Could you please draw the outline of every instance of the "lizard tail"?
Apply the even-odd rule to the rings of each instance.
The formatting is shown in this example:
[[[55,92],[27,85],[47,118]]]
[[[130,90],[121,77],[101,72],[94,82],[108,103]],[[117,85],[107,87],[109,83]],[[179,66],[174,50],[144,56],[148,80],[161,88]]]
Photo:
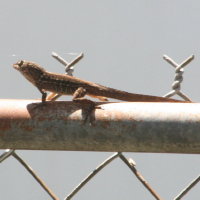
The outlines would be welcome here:
[[[148,95],[139,94],[131,93],[115,89],[111,88],[103,87],[99,90],[97,95],[100,96],[105,97],[112,98],[124,101],[141,102],[172,102],[177,103],[175,102],[184,103],[189,103],[189,101],[185,101],[179,100],[163,97],[154,96]],[[93,94],[91,95],[95,95],[97,94]]]

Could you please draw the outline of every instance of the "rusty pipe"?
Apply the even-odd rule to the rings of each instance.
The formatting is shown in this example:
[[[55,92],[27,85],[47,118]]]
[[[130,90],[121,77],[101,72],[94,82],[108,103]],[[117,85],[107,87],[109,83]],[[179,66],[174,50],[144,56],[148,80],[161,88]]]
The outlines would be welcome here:
[[[92,127],[89,123],[82,124],[84,114],[79,104],[65,101],[48,102],[43,107],[37,100],[1,100],[0,102],[0,149],[18,149],[41,150],[62,150],[85,151],[105,151],[128,152],[153,152],[176,153],[200,153],[200,103],[144,103],[140,102],[106,103],[99,106],[103,109],[96,109],[94,115],[95,123]]]

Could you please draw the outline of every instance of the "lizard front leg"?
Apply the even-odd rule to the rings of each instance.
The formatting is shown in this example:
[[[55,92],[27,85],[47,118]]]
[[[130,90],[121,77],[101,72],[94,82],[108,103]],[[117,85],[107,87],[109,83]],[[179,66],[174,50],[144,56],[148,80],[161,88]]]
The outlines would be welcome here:
[[[41,101],[42,99],[42,103],[45,103],[46,101],[47,93],[42,90],[43,89],[38,88],[39,92],[40,91],[42,95]]]
[[[42,96],[41,101],[43,102],[39,103],[33,103],[33,109],[40,108],[46,105],[45,103],[46,101],[47,93],[45,92],[41,89],[37,87],[40,92],[41,92]]]

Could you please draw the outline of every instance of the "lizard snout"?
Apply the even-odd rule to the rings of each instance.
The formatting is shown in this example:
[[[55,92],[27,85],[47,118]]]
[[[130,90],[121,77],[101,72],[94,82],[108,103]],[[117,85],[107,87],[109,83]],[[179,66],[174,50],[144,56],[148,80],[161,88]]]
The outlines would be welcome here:
[[[13,68],[16,68],[14,69],[19,70],[19,65],[17,64],[13,64]]]

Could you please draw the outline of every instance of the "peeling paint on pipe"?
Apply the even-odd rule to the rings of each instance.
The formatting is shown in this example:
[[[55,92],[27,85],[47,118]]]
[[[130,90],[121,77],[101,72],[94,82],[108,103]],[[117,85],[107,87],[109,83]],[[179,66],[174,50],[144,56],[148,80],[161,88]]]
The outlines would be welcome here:
[[[94,114],[96,122],[94,126],[90,126],[89,123],[82,124],[83,114],[79,104],[65,101],[47,102],[46,106],[40,106],[39,101],[31,100],[0,100],[0,149],[18,149],[41,150],[62,150],[85,151],[105,151],[128,152],[149,152],[182,153],[200,153],[200,103],[143,103],[138,102],[108,103],[100,105],[102,109],[97,109]]]

